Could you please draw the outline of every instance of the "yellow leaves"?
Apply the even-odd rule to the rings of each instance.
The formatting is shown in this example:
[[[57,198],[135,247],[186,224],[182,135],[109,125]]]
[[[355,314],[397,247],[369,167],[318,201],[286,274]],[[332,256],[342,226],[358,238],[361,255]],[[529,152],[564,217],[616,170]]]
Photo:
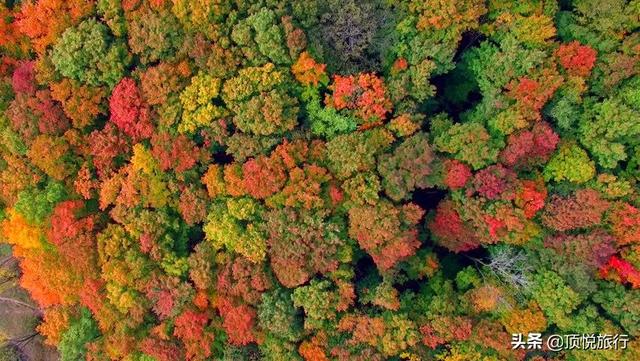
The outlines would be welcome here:
[[[218,97],[220,89],[221,83],[220,79],[216,78],[204,73],[200,73],[191,79],[191,83],[184,91],[181,95],[180,98],[184,108],[191,111],[195,110],[199,106],[206,105],[214,98]]]
[[[586,182],[594,177],[596,173],[595,164],[589,157],[586,151],[580,147],[576,142],[566,142],[561,144],[558,150],[547,164],[544,170],[544,177],[546,181],[553,180],[557,182],[566,181],[580,184]]]
[[[101,210],[105,210],[109,205],[115,202],[119,193],[121,189],[121,185],[123,180],[123,176],[119,173],[105,180],[100,184],[99,191],[99,205]]]
[[[131,159],[131,164],[132,170],[136,172],[141,171],[146,174],[151,174],[158,168],[156,160],[153,157],[150,151],[145,148],[142,144],[138,143],[133,146],[133,155]]]
[[[146,207],[160,208],[166,205],[171,195],[164,173],[160,169],[157,161],[149,150],[142,143],[137,143],[133,148],[133,154],[129,165],[101,183],[99,195],[100,209],[105,210],[110,204],[122,205],[129,207],[134,207],[139,204]]]
[[[183,109],[182,120],[178,126],[178,131],[182,133],[192,133],[198,128],[208,126],[212,124],[214,120],[224,117],[227,113],[226,109],[215,105],[211,102],[219,96],[221,87],[221,80],[204,73],[200,73],[191,79],[191,83],[180,95],[180,99]]]
[[[422,358],[418,355],[408,352],[403,352],[399,355],[402,360],[413,361],[422,361]]]
[[[519,42],[536,46],[544,45],[556,35],[556,30],[553,19],[546,15],[540,14],[536,14],[529,16],[524,16],[508,12],[504,12],[499,15],[496,20],[495,25],[491,25],[493,32],[499,28],[506,27],[514,36]]]
[[[543,332],[547,327],[547,320],[537,304],[533,301],[531,301],[528,307],[524,309],[514,309],[503,318],[502,322],[508,333],[518,333],[527,334],[531,332]]]
[[[145,148],[142,144],[139,143],[133,146],[133,155],[131,159],[131,169],[134,173],[129,175],[130,180],[133,180],[138,187],[140,194],[144,196],[146,201],[153,207],[161,207],[167,204],[170,193],[166,185],[161,176],[161,172],[157,162],[149,150]],[[143,174],[135,174],[140,172]]]
[[[225,17],[227,13],[231,10],[229,5],[225,2],[210,0],[172,0],[173,5],[171,10],[186,31],[197,31],[202,33],[208,38],[215,41],[220,35],[217,30],[217,23],[213,17]]]
[[[499,113],[493,118],[489,119],[488,124],[493,128],[501,132],[502,134],[507,135],[511,134],[517,130],[525,128],[530,124],[527,120],[519,111],[512,107],[505,110]]]
[[[258,85],[264,87],[271,87],[282,82],[284,75],[282,71],[276,71],[274,63],[269,63],[260,68],[247,68],[249,75],[256,74],[260,75],[255,79],[259,80]],[[240,74],[244,76],[243,71],[240,71]]]
[[[235,251],[242,255],[254,263],[258,263],[264,260],[266,256],[267,246],[266,241],[262,235],[253,224],[249,224],[246,229],[246,233],[240,238],[238,243],[235,246]]]
[[[257,205],[254,201],[248,198],[228,199],[225,205],[221,203],[214,206],[208,215],[207,222],[203,228],[207,239],[215,249],[220,249],[224,247],[231,251],[237,252],[245,257],[249,260],[255,263],[262,261],[265,257],[267,248],[265,238],[252,221],[256,217]]]
[[[170,192],[167,188],[165,183],[161,179],[155,178],[150,178],[148,185],[147,192],[145,192],[143,187],[142,193],[146,195],[148,203],[153,207],[158,208],[164,207],[167,203],[170,196]]]
[[[135,306],[136,302],[135,298],[131,291],[129,291],[113,283],[106,284],[107,297],[112,305],[114,305],[121,313],[125,313],[134,306]]]
[[[8,217],[0,223],[0,229],[2,236],[2,241],[6,241],[6,243],[25,249],[37,249],[42,248],[41,238],[42,234],[39,228],[29,225],[25,219],[17,212],[13,209],[8,209]]]
[[[386,322],[386,330],[387,330],[381,339],[378,348],[384,355],[389,356],[396,355],[419,342],[419,335],[415,327],[415,323],[404,316],[394,314]]]
[[[441,353],[436,356],[436,360],[441,361],[491,361],[498,360],[481,355],[477,350],[471,350],[463,349],[457,345],[442,353]]]
[[[554,24],[553,19],[545,15],[534,15],[529,17],[517,19],[514,29],[514,33],[519,40],[524,43],[530,43],[538,45],[542,45],[552,38],[556,35],[556,30]]]
[[[624,197],[633,193],[633,185],[628,181],[623,178],[619,178],[615,175],[606,173],[604,174],[599,174],[596,179],[595,188],[601,192],[605,198],[610,199],[615,199],[619,198]]]
[[[246,99],[256,93],[263,92],[273,88],[277,85],[282,83],[285,79],[284,72],[276,69],[274,63],[268,63],[260,67],[249,67],[240,70],[237,76],[225,82],[223,89],[223,99],[229,104]]]

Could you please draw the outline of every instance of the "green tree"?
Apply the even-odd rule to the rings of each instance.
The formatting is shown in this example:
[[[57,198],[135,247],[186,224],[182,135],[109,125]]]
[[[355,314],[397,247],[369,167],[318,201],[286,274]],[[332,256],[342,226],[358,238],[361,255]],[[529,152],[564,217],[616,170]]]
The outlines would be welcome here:
[[[387,195],[393,200],[398,201],[410,197],[412,191],[418,188],[425,188],[429,185],[429,181],[428,177],[431,173],[431,163],[434,157],[426,133],[418,133],[403,141],[394,151],[392,154],[387,154],[381,155],[378,159],[378,170],[382,177],[382,184]]]
[[[77,80],[92,86],[108,85],[112,89],[125,74],[125,70],[131,59],[125,45],[121,40],[113,39],[106,26],[92,19],[81,22],[78,26],[67,29],[56,42],[51,53],[51,60],[57,71],[64,76]]]
[[[482,124],[475,122],[463,123],[450,124],[434,138],[434,143],[435,149],[442,152],[451,154],[453,158],[469,164],[475,170],[482,168],[497,161],[498,154],[503,145],[503,141],[493,138]]]
[[[128,27],[128,43],[133,54],[137,54],[140,58],[143,64],[153,63],[158,61],[171,59],[182,46],[183,38],[182,29],[179,23],[173,14],[168,10],[163,9],[159,11],[143,8],[129,16]]]
[[[223,247],[231,251],[237,252],[253,262],[259,262],[265,258],[267,249],[266,240],[257,223],[259,222],[264,211],[263,207],[256,201],[248,197],[241,198],[230,198],[225,201],[219,202],[212,205],[205,224],[203,228],[207,240],[212,242],[215,249],[220,249]]]
[[[607,315],[619,322],[626,332],[633,336],[640,334],[640,317],[637,313],[632,311],[640,302],[640,291],[636,290],[628,290],[621,284],[610,282],[600,282],[600,289],[593,295],[593,301],[603,307]]]
[[[540,306],[543,312],[550,322],[555,324],[562,330],[566,330],[570,329],[572,323],[571,314],[578,306],[581,302],[581,296],[573,290],[567,286],[563,279],[557,273],[550,271],[544,271],[534,276],[531,291],[532,296]]]
[[[97,326],[90,313],[87,309],[82,309],[81,313],[79,318],[71,322],[69,328],[62,334],[58,348],[60,352],[61,361],[76,361],[84,358],[86,353],[86,344],[94,340],[101,335]]]
[[[261,135],[281,134],[294,128],[298,122],[298,100],[291,96],[292,79],[290,73],[278,68],[272,63],[268,63],[260,67],[250,67],[240,70],[237,76],[225,82],[223,89],[223,98],[228,108],[234,112],[233,122],[242,132]]]
[[[302,319],[293,304],[291,291],[282,288],[278,288],[262,295],[262,301],[258,309],[258,323],[262,329],[266,330],[275,336],[280,337],[293,342],[299,340],[302,335]]]
[[[308,285],[299,287],[295,289],[292,295],[293,303],[295,307],[299,307],[303,309],[305,314],[304,327],[305,330],[319,330],[324,328],[328,322],[336,318],[337,294],[332,290],[333,286],[331,281],[325,280],[321,280],[313,279]]]
[[[637,144],[636,138],[640,135],[640,91],[640,78],[636,77],[621,87],[617,93],[603,101],[592,105],[592,100],[586,100],[585,104],[587,108],[579,124],[580,139],[583,145],[587,148],[597,161],[599,165],[605,168],[615,168],[619,162],[627,160],[632,146]]]
[[[277,64],[290,64],[292,61],[289,55],[285,40],[284,32],[279,25],[276,14],[273,10],[264,7],[247,18],[240,21],[234,26],[231,34],[231,38],[241,49],[246,58],[250,64],[259,65],[269,62]]]

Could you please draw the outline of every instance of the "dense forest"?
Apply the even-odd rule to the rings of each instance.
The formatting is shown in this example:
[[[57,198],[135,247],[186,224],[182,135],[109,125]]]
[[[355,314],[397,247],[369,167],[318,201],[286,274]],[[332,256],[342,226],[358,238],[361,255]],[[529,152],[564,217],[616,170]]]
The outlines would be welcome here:
[[[201,360],[244,361],[512,361],[640,361],[640,130],[640,0],[25,0],[0,3],[0,242],[12,250],[4,259],[19,268],[19,284],[32,298],[38,333],[59,352],[61,361],[162,361]],[[513,347],[513,334],[554,334],[628,335],[628,345],[597,350]],[[1,360],[23,360],[19,344],[5,341]],[[12,300],[1,296],[0,309]]]

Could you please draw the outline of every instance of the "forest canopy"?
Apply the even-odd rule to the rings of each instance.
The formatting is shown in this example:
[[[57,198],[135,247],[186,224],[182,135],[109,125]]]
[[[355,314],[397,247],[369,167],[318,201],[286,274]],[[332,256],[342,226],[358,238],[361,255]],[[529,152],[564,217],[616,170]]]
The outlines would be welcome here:
[[[522,361],[640,361],[640,63],[640,0],[20,0],[0,3],[0,242],[9,245],[21,271],[20,285],[31,295],[39,314],[38,332],[58,349],[61,361],[178,361],[182,360],[285,361]],[[627,348],[600,350],[567,349],[559,351],[512,348],[512,334],[628,334]]]

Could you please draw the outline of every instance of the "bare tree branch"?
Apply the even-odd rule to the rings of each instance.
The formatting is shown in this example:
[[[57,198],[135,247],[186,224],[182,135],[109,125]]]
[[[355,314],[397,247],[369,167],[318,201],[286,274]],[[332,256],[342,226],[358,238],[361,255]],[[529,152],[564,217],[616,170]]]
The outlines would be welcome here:
[[[24,302],[12,298],[4,297],[0,297],[0,302],[5,302],[10,303],[24,307],[32,310],[39,315],[42,314],[42,310],[39,308]]]
[[[5,257],[0,260],[0,267],[5,267],[8,263],[16,261],[16,260],[13,255],[10,255]]]
[[[491,253],[488,262],[477,258],[469,257],[473,261],[487,269],[490,273],[494,274],[496,279],[517,292],[528,289],[530,282],[528,275],[532,272],[531,266],[528,260],[526,253],[509,248],[498,248]],[[482,271],[478,268],[483,278],[484,278]]]

